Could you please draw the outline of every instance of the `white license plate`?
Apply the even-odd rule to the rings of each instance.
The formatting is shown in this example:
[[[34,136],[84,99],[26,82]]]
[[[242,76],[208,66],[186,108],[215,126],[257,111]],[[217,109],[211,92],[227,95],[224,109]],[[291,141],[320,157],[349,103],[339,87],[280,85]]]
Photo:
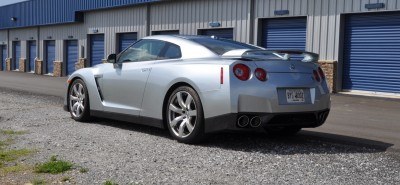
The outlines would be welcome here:
[[[287,102],[290,103],[301,103],[305,102],[305,98],[304,91],[303,89],[286,89],[286,94]]]

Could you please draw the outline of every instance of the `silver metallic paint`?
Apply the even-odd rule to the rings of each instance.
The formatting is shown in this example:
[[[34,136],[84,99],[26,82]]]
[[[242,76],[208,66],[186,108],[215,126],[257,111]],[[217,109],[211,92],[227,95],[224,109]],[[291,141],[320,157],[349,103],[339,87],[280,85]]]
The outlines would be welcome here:
[[[330,108],[330,96],[326,81],[318,82],[312,78],[312,71],[318,68],[318,64],[292,61],[244,61],[229,59],[223,59],[206,48],[189,40],[173,36],[152,36],[143,39],[158,39],[173,43],[181,47],[182,51],[182,58],[180,59],[127,63],[122,64],[121,68],[110,63],[100,64],[90,68],[80,69],[72,74],[68,79],[80,78],[85,82],[88,89],[91,110],[136,115],[157,119],[163,119],[163,108],[167,93],[174,84],[181,83],[189,85],[199,94],[204,111],[204,117],[209,118],[232,113],[247,112],[258,113],[274,113],[305,112],[325,110]],[[277,90],[279,88],[299,88],[310,89],[312,103],[304,105],[280,105]],[[232,67],[238,63],[244,63],[253,71],[258,67],[264,68],[267,72],[268,78],[267,82],[261,82],[252,75],[248,81],[242,81],[234,77]],[[98,82],[104,97],[104,102],[100,97],[95,80],[96,75],[102,77]],[[222,67],[224,83],[220,85],[220,73]],[[291,65],[296,65],[295,69],[291,70]],[[130,74],[127,72],[135,72]]]

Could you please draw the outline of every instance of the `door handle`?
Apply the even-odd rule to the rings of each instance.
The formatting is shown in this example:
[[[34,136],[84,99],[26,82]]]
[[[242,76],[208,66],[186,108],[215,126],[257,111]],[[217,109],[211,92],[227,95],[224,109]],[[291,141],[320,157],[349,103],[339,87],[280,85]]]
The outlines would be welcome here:
[[[93,76],[96,78],[102,78],[103,76],[103,74],[98,74]]]

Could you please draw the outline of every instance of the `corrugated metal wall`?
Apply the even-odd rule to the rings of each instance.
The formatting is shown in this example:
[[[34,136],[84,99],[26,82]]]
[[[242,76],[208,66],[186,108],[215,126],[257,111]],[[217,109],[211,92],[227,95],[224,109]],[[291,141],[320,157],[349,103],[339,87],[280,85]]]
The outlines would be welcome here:
[[[116,37],[117,33],[130,32],[138,32],[138,38],[146,37],[146,26],[147,8],[144,4],[139,6],[128,8],[121,8],[104,11],[98,11],[88,12],[85,16],[85,29],[87,34],[93,34],[95,29],[100,33],[105,33],[105,57],[110,54],[116,52],[116,44],[117,46]]]
[[[139,39],[154,31],[167,30],[180,30],[180,34],[197,34],[199,29],[210,29],[209,22],[221,22],[221,28],[234,28],[234,39],[243,42],[250,42],[251,38],[252,14],[250,13],[252,1],[254,2],[254,43],[261,43],[260,23],[265,19],[271,18],[305,16],[307,17],[307,40],[306,49],[320,54],[322,60],[339,60],[337,86],[341,87],[341,45],[340,41],[342,36],[341,29],[341,23],[344,18],[343,14],[359,12],[394,10],[400,10],[400,0],[217,0],[166,0],[161,2],[153,3],[148,5],[144,4],[135,6],[100,10],[85,12],[85,18],[84,23],[78,23],[50,26],[40,26],[39,58],[43,59],[43,42],[50,35],[56,42],[56,60],[64,61],[64,41],[70,36],[79,40],[79,46],[84,47],[84,54],[80,48],[80,56],[88,57],[87,34],[93,34],[95,29],[99,33],[105,33],[105,55],[116,52],[116,34],[123,32],[136,32]],[[10,30],[10,43],[16,36],[21,40],[22,56],[26,58],[26,41],[32,37],[36,40],[36,34],[37,27],[17,29]],[[378,2],[385,3],[385,8],[369,10],[365,9],[365,4]],[[279,16],[274,15],[274,10],[289,10],[289,15]],[[3,39],[7,44],[7,31],[3,30],[0,33],[0,45]],[[150,15],[150,30],[147,30],[147,15]],[[76,6],[75,0],[70,0],[70,4]],[[10,54],[12,48],[8,47]],[[60,10],[67,14],[66,10]]]
[[[44,40],[56,40],[56,60],[61,61],[65,60],[65,40],[69,40],[73,39],[79,41],[79,47],[84,47],[83,54],[81,49],[79,49],[79,57],[87,57],[87,35],[95,33],[92,31],[96,30],[100,33],[105,33],[106,44],[105,49],[106,57],[108,54],[115,53],[116,49],[116,33],[133,32],[137,32],[139,38],[146,37],[146,28],[145,23],[147,14],[146,13],[147,6],[143,5],[133,7],[128,7],[106,10],[87,12],[85,16],[85,23],[77,23],[60,25],[46,26],[18,29],[10,29],[10,40],[14,40],[17,38],[23,42],[21,42],[22,50],[22,57],[26,58],[27,54],[26,53],[27,40],[31,40],[32,36],[36,41],[39,29],[40,41],[39,47],[40,51],[38,52],[39,58],[43,59],[44,53]],[[4,41],[7,42],[7,31],[0,31],[0,38],[4,37]]]
[[[234,39],[238,41],[249,42],[250,23],[249,19],[250,1],[248,0],[197,0],[193,1],[183,0],[176,0],[168,2],[151,4],[151,31],[168,30],[180,30],[180,34],[187,34],[196,35],[198,29],[211,28],[209,25],[210,22],[217,22],[221,23],[221,28],[234,28]]]
[[[372,3],[376,3],[380,2],[385,3],[385,8],[379,10],[379,11],[386,10],[396,10],[400,9],[400,0],[255,0],[255,15],[257,19],[262,18],[281,17],[273,15],[275,10],[289,10],[289,16],[308,16],[307,37],[307,50],[314,52],[319,53],[322,60],[339,60],[339,54],[340,26],[341,18],[340,14],[345,13],[359,12],[378,11],[375,9],[371,10],[365,9],[365,4]]]
[[[9,34],[10,44],[11,42],[12,41],[21,41],[21,58],[27,58],[27,41],[30,40],[37,40],[37,28],[24,28],[22,29],[11,29],[9,32],[10,36]],[[13,52],[12,47],[9,47],[9,53],[11,53]]]
[[[3,44],[1,45],[6,44],[7,44],[7,30],[0,30],[0,44]]]
[[[85,11],[97,9],[101,9],[117,7],[124,6],[129,6],[157,1],[158,0],[32,0],[23,2],[0,7],[0,29],[34,26],[38,25],[59,24],[61,23],[76,22],[75,12],[80,11]],[[12,21],[10,17],[14,17],[18,20]]]
[[[85,25],[83,24],[78,24],[77,23],[73,24],[59,25],[54,26],[50,26],[40,27],[40,41],[41,39],[40,48],[40,58],[43,58],[44,54],[44,44],[43,40],[55,40],[56,42],[56,60],[61,61],[63,61],[65,57],[65,52],[64,48],[65,40],[69,40],[71,39],[75,40],[79,40],[79,45],[85,47],[86,47],[86,38],[87,34]],[[86,56],[86,54],[82,54],[81,50],[79,50],[79,56]],[[68,37],[72,36],[72,38]]]
[[[364,8],[365,3],[385,2],[385,8],[379,10],[396,10],[400,9],[400,0],[254,0],[255,4],[255,17],[258,22],[265,18],[272,18],[281,17],[273,15],[275,10],[289,10],[289,15],[283,17],[300,16],[308,16],[307,31],[307,50],[314,52],[319,53],[322,60],[339,60],[339,45],[341,13],[364,12],[370,11]],[[151,17],[150,22],[150,31],[167,30],[180,30],[180,34],[197,34],[198,29],[210,28],[209,22],[220,22],[222,28],[229,27],[234,28],[234,34],[235,40],[246,42],[250,42],[250,17],[249,13],[250,9],[250,0],[198,0],[194,1],[182,0],[175,0],[151,4],[150,13]],[[146,34],[146,4],[133,7],[117,8],[109,10],[90,11],[85,14],[85,23],[71,24],[41,27],[41,38],[46,40],[46,37],[51,35],[57,41],[57,60],[63,60],[63,51],[62,47],[64,39],[71,35],[80,40],[79,45],[86,46],[86,40],[87,34],[91,34],[96,29],[101,33],[106,33],[106,55],[115,52],[116,47],[115,40],[117,32],[138,32],[138,38],[143,38]],[[36,39],[35,28],[14,29],[10,31],[10,41],[17,37],[23,41],[33,37]],[[259,42],[261,33],[258,33],[258,24],[255,24],[255,43]],[[2,30],[0,33],[0,43],[7,38],[6,31]],[[23,56],[27,56],[23,47]],[[26,47],[24,41],[21,46]],[[43,44],[41,43],[41,52],[43,49]],[[85,9],[88,4],[80,9]],[[42,57],[42,52],[38,53]]]

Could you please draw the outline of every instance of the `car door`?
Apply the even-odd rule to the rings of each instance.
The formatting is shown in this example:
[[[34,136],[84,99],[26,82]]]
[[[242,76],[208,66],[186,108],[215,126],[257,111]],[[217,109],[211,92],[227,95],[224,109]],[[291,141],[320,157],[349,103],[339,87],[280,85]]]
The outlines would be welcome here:
[[[103,99],[104,110],[107,112],[119,113],[123,114],[136,115],[138,116],[140,113],[143,96],[147,80],[152,68],[152,64],[159,59],[159,56],[166,44],[164,41],[145,39],[139,41],[130,47],[118,56],[115,64],[111,67],[103,69],[101,88]]]

